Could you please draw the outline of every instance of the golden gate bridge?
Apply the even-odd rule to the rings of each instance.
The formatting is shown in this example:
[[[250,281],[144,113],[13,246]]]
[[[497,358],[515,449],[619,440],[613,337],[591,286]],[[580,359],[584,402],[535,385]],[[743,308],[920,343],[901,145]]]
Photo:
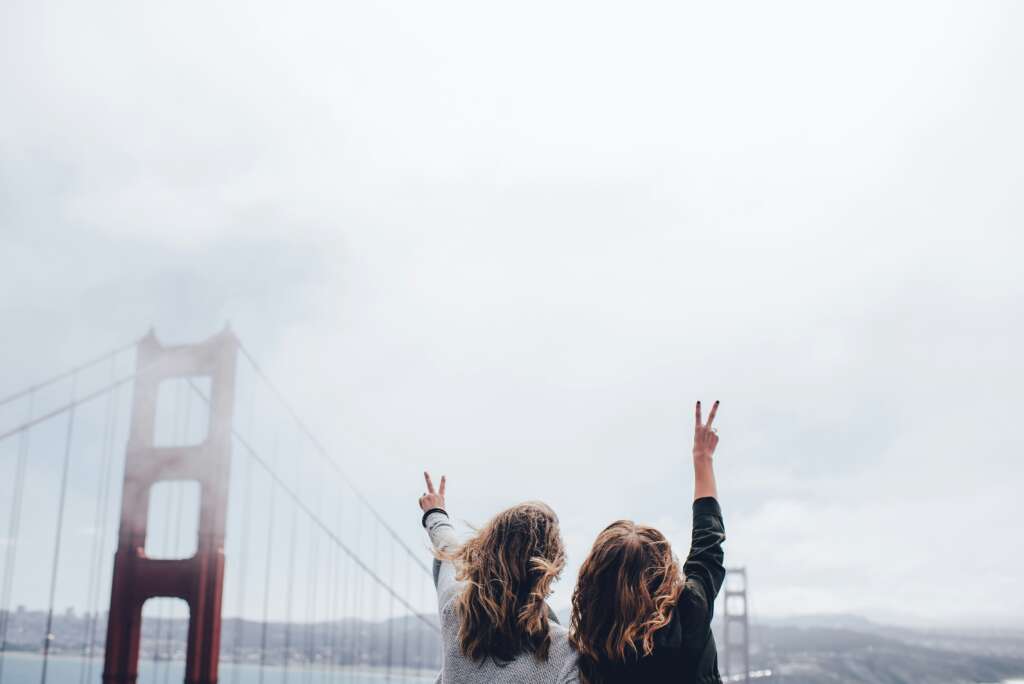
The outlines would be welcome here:
[[[263,670],[305,668],[298,681],[371,669],[387,680],[437,668],[440,657],[428,555],[396,531],[351,479],[340,461],[319,441],[233,333],[227,330],[198,345],[163,346],[152,331],[137,343],[127,344],[0,400],[8,424],[0,426],[10,497],[0,592],[0,684],[10,675],[12,600],[24,585],[37,587],[46,604],[38,682],[66,681],[66,674],[54,677],[54,658],[80,655],[79,681],[94,681],[102,654],[102,680],[111,684],[137,681],[141,660],[152,659],[146,674],[167,680],[176,647],[172,642],[175,609],[165,599],[185,602],[184,681],[216,683],[221,659]],[[76,638],[60,633],[58,605],[84,603],[86,625]],[[28,536],[49,538],[51,547],[43,555]],[[88,545],[75,538],[82,524],[91,528]],[[49,475],[58,483],[52,493],[37,485]],[[34,512],[44,500],[50,510],[45,517]],[[18,557],[26,546],[34,547],[34,557]],[[221,626],[225,609],[238,616]],[[366,627],[378,621],[385,625],[383,632]],[[144,615],[156,628],[143,630]]]
[[[232,684],[269,681],[338,682],[421,680],[438,669],[441,656],[429,557],[425,544],[409,541],[392,526],[351,478],[343,462],[323,444],[230,328],[199,344],[164,346],[153,333],[0,399],[0,481],[9,500],[0,595],[0,683],[102,681],[108,684],[183,680],[189,684],[212,684],[221,679],[220,663],[228,664]],[[743,681],[750,676],[745,575],[742,589],[726,595],[723,663]],[[44,607],[38,634],[24,628],[12,606],[14,595],[37,597]],[[15,659],[22,650],[36,650],[29,674]],[[57,609],[68,604],[83,608],[82,617],[72,620]]]

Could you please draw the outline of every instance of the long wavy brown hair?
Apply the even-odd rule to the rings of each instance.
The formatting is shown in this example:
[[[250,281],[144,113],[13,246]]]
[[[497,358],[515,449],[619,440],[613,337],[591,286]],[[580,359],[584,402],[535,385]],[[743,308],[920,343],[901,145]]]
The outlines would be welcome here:
[[[456,599],[455,607],[461,620],[459,635],[462,654],[477,663],[489,658],[500,664],[510,661],[522,652],[530,652],[541,662],[547,659],[550,646],[548,607],[545,601],[565,565],[566,557],[557,517],[548,505],[537,502],[528,502],[510,508],[496,515],[467,542],[444,556],[455,564],[457,580],[466,581],[466,587]]]
[[[681,567],[664,535],[656,529],[620,519],[601,531],[581,568],[573,596],[570,641],[578,653],[581,680],[586,684],[599,684],[598,665],[602,663],[623,663],[653,653],[655,633],[671,621],[673,609],[679,599],[684,583]]]

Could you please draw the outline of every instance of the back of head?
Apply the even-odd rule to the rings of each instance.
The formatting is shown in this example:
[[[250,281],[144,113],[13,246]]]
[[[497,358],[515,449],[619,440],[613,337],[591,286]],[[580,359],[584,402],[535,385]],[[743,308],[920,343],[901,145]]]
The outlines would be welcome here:
[[[683,586],[682,571],[669,543],[658,530],[628,521],[616,521],[602,531],[581,568],[573,597],[571,642],[579,654],[580,673],[584,682],[598,682],[597,667],[599,663],[625,663],[653,653],[654,634],[669,623]]]
[[[556,516],[550,507],[542,503],[531,502],[518,505],[498,514],[479,530],[476,535],[452,554],[457,570],[457,578],[468,584],[456,600],[456,608],[461,619],[460,642],[462,653],[475,662],[490,658],[499,663],[510,661],[522,652],[529,652],[542,661],[547,659],[550,644],[548,610],[545,600],[565,564],[565,554]]]

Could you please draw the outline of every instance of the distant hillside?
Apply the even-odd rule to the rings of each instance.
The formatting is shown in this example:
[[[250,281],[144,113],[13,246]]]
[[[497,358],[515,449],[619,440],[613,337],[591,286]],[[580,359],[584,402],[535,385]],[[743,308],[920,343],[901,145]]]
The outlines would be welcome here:
[[[777,676],[759,681],[793,684],[962,684],[999,681],[1013,677],[1024,677],[1024,631],[990,631],[923,630],[879,625],[855,616],[830,616],[779,620],[751,625],[751,669],[771,669]],[[381,665],[387,662],[425,670],[437,669],[440,659],[439,635],[421,620],[411,616],[383,622],[352,620],[312,624],[260,623],[228,618],[223,622],[222,659],[258,663],[262,651],[267,664],[296,663]],[[142,658],[182,658],[186,621],[146,619],[143,626]],[[38,652],[45,627],[45,615],[37,610],[12,613],[8,633],[8,649]],[[81,654],[90,621],[85,617],[55,616],[53,653]],[[105,623],[101,615],[96,627],[101,652]],[[436,622],[436,616],[425,616],[426,621]],[[566,624],[567,614],[558,616]]]
[[[916,630],[879,625],[855,616],[785,620],[752,626],[752,668],[772,668],[788,684],[953,684],[987,682],[998,682],[1006,678],[1024,675],[1024,633],[996,633],[984,635],[968,632]]]

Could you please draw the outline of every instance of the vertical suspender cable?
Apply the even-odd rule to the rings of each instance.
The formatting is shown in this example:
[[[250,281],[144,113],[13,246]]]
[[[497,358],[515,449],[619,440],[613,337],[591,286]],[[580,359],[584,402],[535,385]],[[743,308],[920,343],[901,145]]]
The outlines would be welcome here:
[[[328,604],[329,608],[328,617],[328,632],[326,640],[326,650],[329,654],[329,662],[327,670],[329,680],[333,680],[337,665],[337,645],[338,627],[337,623],[338,613],[339,581],[338,572],[340,560],[340,552],[335,545],[329,545],[329,557]]]
[[[251,460],[247,458],[245,462],[245,475],[243,481],[242,531],[239,564],[239,586],[237,598],[237,610],[234,637],[232,680],[233,684],[237,684],[241,672],[240,663],[242,646],[244,642],[244,618],[243,614],[246,594],[250,528],[250,504],[252,492],[252,467]],[[253,430],[255,395],[250,389],[248,396],[248,431],[251,436]]]
[[[314,523],[311,522],[309,535],[310,545],[310,561],[307,573],[307,592],[306,596],[307,612],[306,641],[306,656],[308,664],[306,682],[311,680],[315,658],[315,642],[316,606],[319,578],[319,535]],[[316,476],[316,484],[315,507],[317,518],[321,513],[322,478]]]
[[[244,620],[242,611],[244,610],[246,589],[246,570],[248,563],[248,550],[250,531],[250,506],[252,469],[250,461],[246,458],[244,480],[242,517],[243,525],[239,563],[239,587],[237,597],[237,608],[234,638],[233,657],[232,681],[237,683],[240,673],[240,667],[241,651],[244,639]]]
[[[289,563],[286,596],[285,637],[284,644],[283,681],[287,684],[289,673],[290,652],[291,646],[291,612],[293,596],[295,561],[295,549],[297,533],[297,526],[298,508],[294,507],[292,513],[292,519],[289,550]]]
[[[275,495],[277,487],[273,479],[268,477],[268,481],[270,488],[270,498],[268,508],[268,538],[264,574],[263,611],[261,628],[259,672],[259,684],[264,682],[267,651],[268,624],[269,614],[269,598],[274,542],[273,538],[275,515]],[[278,458],[278,440],[275,435],[273,451],[273,463],[276,470]]]
[[[422,671],[425,667],[424,638],[424,632],[414,620],[413,623],[416,627],[416,657],[417,671]],[[427,595],[426,589],[427,585],[423,578],[420,578],[419,606],[419,610],[423,610],[427,605],[426,595]]]
[[[63,530],[64,511],[66,502],[67,487],[71,448],[74,427],[75,407],[69,409],[59,498],[58,502],[57,521],[50,585],[47,617],[43,648],[43,657],[40,680],[41,684],[46,684],[47,680],[50,644],[52,640],[52,623]],[[71,402],[75,402],[78,377],[76,372],[72,377]]]
[[[20,531],[20,522],[30,440],[30,428],[26,428],[19,436],[18,451],[15,474],[12,482],[14,489],[12,498],[5,558],[2,591],[0,591],[0,683],[3,683],[3,671],[10,614],[11,597]],[[35,393],[28,394],[28,412],[27,421],[31,421],[34,408]]]
[[[374,586],[371,615],[374,622],[371,633],[375,636],[370,644],[372,661],[376,644],[376,626],[375,622],[379,619],[379,589]],[[373,552],[373,567],[376,573],[380,574],[379,535],[375,531],[372,542]]]
[[[321,643],[320,647],[323,658],[323,663],[320,669],[322,680],[325,675],[329,677],[333,669],[333,661],[334,657],[333,646],[335,631],[334,619],[335,615],[335,599],[336,593],[335,589],[336,573],[336,547],[332,544],[328,544],[326,549],[325,596],[324,604],[325,608],[324,623],[321,633]],[[330,501],[326,508],[330,511]]]
[[[334,579],[335,595],[334,599],[335,605],[335,617],[336,625],[332,645],[332,658],[336,666],[340,664],[339,650],[344,645],[344,611],[346,599],[348,593],[342,579],[344,560],[339,550],[335,549],[335,566]],[[338,527],[342,534],[344,527],[344,497],[338,497]]]
[[[80,684],[85,684],[88,659],[91,658],[92,644],[94,640],[95,617],[90,613],[96,601],[95,595],[99,592],[98,576],[102,559],[103,545],[101,541],[101,533],[106,503],[105,493],[107,482],[106,478],[112,456],[110,446],[112,426],[112,417],[116,392],[112,391],[107,398],[103,428],[103,436],[100,446],[100,460],[96,471],[97,479],[97,490],[94,518],[94,528],[87,587],[86,618],[87,622],[82,647],[82,656],[79,674]],[[111,358],[110,371],[110,381],[115,380],[116,364],[116,356]]]
[[[353,667],[361,661],[361,636],[362,632],[360,610],[363,606],[364,600],[362,589],[363,572],[355,572],[356,568],[353,561],[352,566],[353,613],[352,620],[352,629]],[[357,508],[355,535],[356,548],[360,549],[362,533],[362,507]]]
[[[394,659],[394,594],[392,594],[387,609],[387,670],[385,670],[385,674],[387,681],[391,682],[391,666]],[[390,579],[390,585],[394,587],[394,544],[390,546],[391,567],[388,571],[388,575]]]
[[[414,620],[402,620],[402,662],[403,671],[407,670],[409,663],[409,629],[416,624]],[[411,563],[405,563],[405,595],[411,598]]]
[[[89,648],[86,660],[86,670],[83,684],[92,681],[92,671],[95,655],[96,634],[99,617],[99,610],[103,572],[106,565],[106,557],[105,553],[109,528],[111,482],[112,478],[115,447],[117,436],[120,401],[120,386],[112,390],[114,401],[107,449],[109,457],[106,462],[106,470],[103,476],[104,485],[101,496],[103,513],[100,525],[100,539],[98,547],[100,551],[97,564],[96,585],[93,595],[94,601],[91,610],[91,619],[89,629]]]

